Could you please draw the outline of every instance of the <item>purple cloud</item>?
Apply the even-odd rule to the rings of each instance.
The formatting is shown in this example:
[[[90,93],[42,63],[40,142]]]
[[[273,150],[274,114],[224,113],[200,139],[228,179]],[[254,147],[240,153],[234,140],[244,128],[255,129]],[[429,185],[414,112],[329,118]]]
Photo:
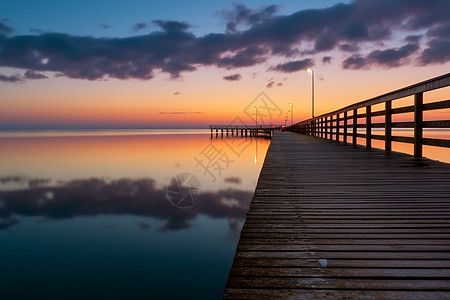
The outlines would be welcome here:
[[[275,71],[289,73],[295,72],[301,70],[303,70],[309,67],[312,67],[314,64],[312,59],[307,58],[307,59],[302,60],[292,61],[276,65],[269,68],[270,71]]]
[[[322,63],[325,64],[330,64],[332,60],[332,57],[328,56],[324,56],[322,59]]]
[[[24,78],[27,79],[48,79],[48,77],[46,75],[36,72],[28,70],[24,74]]]
[[[393,67],[398,67],[405,63],[411,55],[415,53],[419,50],[419,46],[416,44],[408,44],[398,48],[394,48],[383,50],[376,50],[370,53],[365,57],[360,56],[362,55],[353,55],[343,62],[344,69],[362,69],[371,66],[375,65],[392,68]]]
[[[16,75],[7,76],[2,74],[0,74],[0,82],[16,83],[24,81],[22,79],[22,78]]]
[[[101,80],[106,78],[150,80],[160,71],[169,74],[172,79],[180,78],[182,73],[194,71],[201,67],[212,66],[229,70],[268,63],[269,58],[285,59],[290,62],[273,66],[269,70],[288,73],[298,71],[313,64],[311,56],[332,50],[350,53],[350,57],[340,62],[345,69],[361,69],[365,66],[389,68],[411,61],[423,64],[442,63],[450,61],[447,49],[450,42],[450,1],[444,0],[413,1],[408,0],[356,0],[347,4],[338,4],[327,8],[303,10],[287,15],[276,15],[277,6],[269,6],[255,11],[239,4],[235,6],[233,11],[222,13],[228,21],[226,33],[213,33],[198,37],[190,31],[191,26],[184,22],[157,20],[151,22],[159,28],[145,35],[123,38],[102,38],[74,36],[61,33],[44,33],[36,35],[11,36],[12,28],[0,23],[0,67],[19,68],[36,72],[54,72],[70,78],[80,78],[90,80]],[[398,33],[407,37],[405,46],[388,48],[382,46],[384,41],[395,39]],[[369,49],[375,45],[378,49],[370,53],[358,53],[364,49]],[[425,32],[420,43],[417,38]],[[3,79],[2,81],[14,82],[14,79]]]
[[[238,74],[227,75],[229,76],[224,76],[223,79],[227,81],[238,81],[242,78],[241,74],[237,73]]]

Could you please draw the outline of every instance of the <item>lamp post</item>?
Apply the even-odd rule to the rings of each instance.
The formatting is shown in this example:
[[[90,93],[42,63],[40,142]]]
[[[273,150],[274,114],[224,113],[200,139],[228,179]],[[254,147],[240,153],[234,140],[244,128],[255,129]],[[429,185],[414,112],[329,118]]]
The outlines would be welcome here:
[[[293,103],[289,103],[290,107],[291,115],[291,126],[293,126]]]
[[[310,73],[311,73],[312,77],[312,116],[314,119],[314,72],[311,68],[307,68],[306,71]]]

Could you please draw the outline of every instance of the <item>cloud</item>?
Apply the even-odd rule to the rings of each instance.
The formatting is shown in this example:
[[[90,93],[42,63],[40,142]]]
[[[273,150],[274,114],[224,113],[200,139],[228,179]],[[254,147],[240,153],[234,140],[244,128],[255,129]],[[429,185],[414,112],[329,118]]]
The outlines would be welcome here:
[[[266,86],[266,88],[272,88],[274,86],[275,82],[274,81],[270,81]]]
[[[370,64],[374,64],[384,66],[397,67],[401,65],[410,55],[416,52],[420,47],[416,44],[408,44],[398,48],[394,48],[383,50],[376,50],[370,53],[367,58]]]
[[[230,230],[234,230],[236,220],[244,221],[254,192],[234,189],[221,190],[214,192],[207,191],[202,193],[197,204],[189,209],[181,209],[171,204],[166,197],[166,189],[158,188],[154,179],[129,179],[125,178],[116,180],[108,181],[102,179],[92,178],[93,179],[76,180],[70,181],[57,187],[40,187],[14,191],[0,191],[0,195],[3,204],[0,208],[0,230],[9,228],[18,224],[21,216],[40,216],[52,219],[64,219],[82,216],[91,216],[113,214],[131,215],[149,217],[159,219],[166,223],[158,230],[181,230],[191,227],[191,221],[201,215],[210,217],[228,219]],[[149,229],[148,224],[142,222],[136,225],[144,229]]]
[[[47,79],[49,78],[45,75],[34,71],[32,71],[29,70],[24,73],[24,78],[27,79]]]
[[[180,93],[181,92],[177,91],[172,94],[176,95],[180,95]]]
[[[110,24],[102,23],[104,24],[100,24],[100,27],[104,29],[110,29],[111,27],[111,25]]]
[[[250,9],[243,4],[234,4],[233,10],[222,10],[220,13],[227,22],[226,27],[228,33],[233,33],[238,31],[238,26],[245,26],[254,25],[259,23],[270,18],[277,12],[279,7],[276,5],[272,5],[263,7],[257,10]]]
[[[20,82],[24,81],[23,80],[20,76],[16,75],[7,76],[2,74],[0,74],[0,82],[16,83]]]
[[[361,55],[357,54],[345,59],[342,65],[344,69],[361,69],[367,66],[364,58]]]
[[[238,81],[242,78],[241,74],[237,73],[236,74],[228,75],[229,76],[224,76],[223,79],[229,81]]]
[[[265,55],[269,53],[267,49],[263,47],[254,46],[250,46],[245,49],[241,50],[236,53],[223,57],[218,60],[218,66],[227,68],[228,69],[253,66],[263,62],[268,58]]]
[[[0,23],[0,35],[8,35],[13,33],[14,31],[14,29],[13,28],[8,26],[1,22]]]
[[[355,52],[359,50],[360,49],[357,45],[347,44],[342,44],[338,47],[344,52]]]
[[[270,71],[275,71],[289,73],[295,72],[300,70],[304,70],[309,67],[312,67],[314,64],[312,59],[308,58],[302,60],[292,61],[276,65],[269,68]]]
[[[191,26],[188,24],[184,22],[173,21],[163,20],[155,20],[151,22],[158,26],[162,29],[167,32],[180,32],[188,30]]]
[[[398,48],[392,48],[384,50],[375,50],[370,53],[365,57],[358,54],[352,56],[347,59],[343,62],[343,69],[362,69],[367,68],[374,65],[388,67],[390,68],[395,67],[399,67],[409,59],[411,55],[415,53],[419,50],[419,46],[416,44],[408,44]]]
[[[179,79],[182,73],[192,72],[202,67],[211,66],[229,70],[269,63],[269,59],[286,60],[290,62],[273,66],[271,70],[290,73],[302,69],[304,61],[322,58],[329,51],[340,51],[351,55],[339,63],[345,68],[356,69],[366,66],[386,68],[396,67],[408,61],[423,64],[450,62],[445,52],[450,37],[450,1],[444,0],[415,1],[407,0],[356,0],[345,4],[340,3],[326,8],[301,10],[288,15],[276,15],[277,6],[268,6],[257,10],[236,3],[233,10],[221,12],[227,21],[227,30],[223,33],[210,33],[203,36],[196,36],[190,31],[191,26],[184,22],[165,20],[155,20],[151,23],[157,26],[156,30],[143,35],[123,38],[101,38],[86,36],[75,36],[62,33],[44,33],[37,35],[11,35],[11,28],[1,23],[0,40],[0,67],[18,68],[38,72],[54,72],[70,78],[101,80],[108,78],[150,80],[160,72],[168,73],[171,79]],[[390,45],[404,43],[398,36],[408,36],[406,46],[384,46],[388,40]],[[416,37],[423,35],[420,45]],[[376,49],[370,53],[363,49]]]
[[[142,22],[135,24],[132,29],[135,32],[137,32],[148,27],[148,25],[146,23]]]
[[[328,56],[324,56],[322,59],[322,63],[325,64],[330,64],[332,60],[332,57]]]
[[[428,43],[428,47],[424,50],[419,59],[420,65],[437,64],[444,63],[450,60],[450,39],[446,40],[434,39]]]

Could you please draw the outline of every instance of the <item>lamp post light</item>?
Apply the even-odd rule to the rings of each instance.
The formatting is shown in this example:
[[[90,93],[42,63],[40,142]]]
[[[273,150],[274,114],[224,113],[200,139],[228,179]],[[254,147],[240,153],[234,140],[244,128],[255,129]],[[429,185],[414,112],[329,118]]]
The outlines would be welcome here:
[[[289,103],[290,107],[291,117],[291,126],[293,126],[293,103]]]
[[[307,68],[306,71],[310,73],[311,73],[312,77],[312,116],[314,119],[314,72],[311,68]]]

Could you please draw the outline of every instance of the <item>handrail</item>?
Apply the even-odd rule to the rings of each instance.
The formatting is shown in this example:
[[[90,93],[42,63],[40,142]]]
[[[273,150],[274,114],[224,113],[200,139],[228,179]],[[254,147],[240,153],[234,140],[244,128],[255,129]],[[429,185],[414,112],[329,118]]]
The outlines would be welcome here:
[[[237,130],[244,129],[280,129],[281,125],[237,125],[209,125],[209,129],[219,129],[217,130],[226,129],[239,129]]]
[[[423,112],[426,111],[450,108],[450,100],[444,100],[423,104],[423,93],[450,86],[450,73],[409,86],[363,101],[342,108],[295,124],[285,130],[302,133],[331,140],[339,141],[342,134],[343,143],[347,143],[347,138],[351,133],[352,139],[352,144],[357,145],[357,137],[366,138],[366,148],[371,148],[371,143],[372,139],[385,140],[385,151],[391,151],[391,147],[392,141],[408,143],[414,143],[414,157],[422,157],[422,151],[423,145],[427,145],[450,148],[450,140],[440,139],[423,138],[423,128],[450,128],[450,120],[441,120],[423,121]],[[407,97],[414,95],[414,105],[392,109],[392,101]],[[414,128],[414,138],[408,137],[392,136],[392,128]],[[414,122],[392,122],[392,115],[404,113],[414,112]],[[372,128],[385,128],[385,136],[372,134]],[[384,115],[385,119],[384,123],[372,123],[372,117]],[[385,103],[385,109],[372,112],[372,105]],[[366,134],[356,132],[358,128],[366,128]],[[365,119],[365,124],[358,124],[358,119]],[[358,113],[358,109],[365,108],[365,113]],[[352,124],[347,124],[350,119]]]

